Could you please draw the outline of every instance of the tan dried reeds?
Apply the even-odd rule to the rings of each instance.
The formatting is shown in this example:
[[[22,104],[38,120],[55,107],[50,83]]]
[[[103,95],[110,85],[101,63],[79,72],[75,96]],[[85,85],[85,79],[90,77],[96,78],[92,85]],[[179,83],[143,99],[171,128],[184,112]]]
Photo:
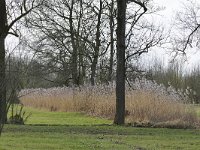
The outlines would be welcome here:
[[[21,102],[26,106],[28,106],[42,109],[46,109],[50,111],[58,111],[79,112],[83,112],[90,115],[95,116],[112,119],[114,118],[115,110],[115,91],[114,86],[105,86],[101,85],[92,87],[91,86],[78,88],[66,88],[68,87],[61,88],[39,89],[25,90],[20,93],[26,95],[20,98]],[[128,123],[140,125],[143,124],[150,124],[147,126],[155,126],[164,127],[168,126],[170,127],[183,125],[183,127],[194,127],[198,122],[198,118],[194,109],[192,109],[189,105],[182,103],[178,100],[172,99],[166,95],[158,93],[153,90],[138,89],[136,90],[126,90],[126,122]]]

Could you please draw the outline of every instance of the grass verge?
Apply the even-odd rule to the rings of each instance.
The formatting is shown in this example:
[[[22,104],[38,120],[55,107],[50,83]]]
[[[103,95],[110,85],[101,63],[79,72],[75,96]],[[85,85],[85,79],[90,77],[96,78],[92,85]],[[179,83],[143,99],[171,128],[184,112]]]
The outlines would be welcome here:
[[[147,150],[145,149],[152,150],[157,149],[168,150],[177,149],[186,150],[197,150],[200,146],[199,140],[200,138],[200,130],[194,129],[189,129],[185,130],[181,129],[167,129],[143,128],[123,127],[115,126],[111,125],[112,121],[108,120],[91,117],[78,113],[49,112],[43,111],[39,111],[35,109],[26,108],[26,111],[32,111],[33,114],[28,121],[26,125],[6,125],[3,132],[2,136],[0,139],[0,150],[56,150],[84,150],[95,149],[103,150],[101,149],[109,150],[113,149],[118,150],[130,150],[134,149]]]

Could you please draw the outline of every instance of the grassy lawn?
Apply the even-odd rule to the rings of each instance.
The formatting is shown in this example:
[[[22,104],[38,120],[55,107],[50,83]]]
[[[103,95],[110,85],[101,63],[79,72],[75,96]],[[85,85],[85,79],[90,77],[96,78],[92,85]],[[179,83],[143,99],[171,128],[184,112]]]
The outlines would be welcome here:
[[[195,150],[199,149],[200,145],[200,130],[194,130],[190,129],[186,130],[180,129],[164,129],[144,128],[122,127],[115,126],[111,125],[113,121],[102,119],[89,117],[84,115],[80,113],[74,113],[52,112],[40,111],[33,109],[27,109],[27,111],[31,111],[33,114],[27,122],[27,125],[23,125],[19,126],[15,125],[5,125],[4,131],[0,140],[0,150],[69,150],[83,150],[94,149],[105,150],[103,149],[112,150],[130,150],[135,149],[140,150],[144,149],[161,150],[165,149],[174,150],[183,150],[181,149],[190,150]]]
[[[75,112],[68,113],[64,112],[50,112],[43,110],[38,110],[31,108],[25,108],[25,112],[31,112],[31,116],[30,117],[27,121],[26,124],[31,125],[31,124],[36,125],[36,124],[39,125],[91,125],[108,124],[112,124],[112,121],[98,118],[94,118],[94,117],[87,116],[83,114]]]

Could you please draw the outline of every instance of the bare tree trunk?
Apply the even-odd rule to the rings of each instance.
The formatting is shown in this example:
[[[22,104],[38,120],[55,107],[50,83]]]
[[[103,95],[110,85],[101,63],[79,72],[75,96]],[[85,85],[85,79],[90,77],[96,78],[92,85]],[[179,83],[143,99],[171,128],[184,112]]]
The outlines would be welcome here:
[[[84,78],[83,75],[84,74],[83,71],[83,46],[84,48],[82,41],[80,39],[81,29],[80,31],[81,27],[83,14],[83,5],[82,0],[79,0],[79,14],[78,25],[76,35],[76,42],[78,50],[78,56],[77,56],[79,61],[78,61],[77,65],[78,63],[78,74],[77,81],[78,85],[82,85],[83,83]]]
[[[96,68],[98,61],[98,55],[96,55],[95,54],[94,59],[91,66],[91,78],[90,79],[91,85],[95,85],[95,78],[96,72]],[[99,49],[99,48],[98,47],[98,49]]]
[[[29,13],[35,8],[41,5],[43,3],[41,3],[36,6],[33,5],[34,1],[32,3],[32,7],[28,9],[26,6],[26,0],[23,0],[20,7],[21,14],[18,16],[12,15],[16,17],[11,21],[9,25],[8,24],[7,19],[6,0],[0,0],[0,39],[0,134],[3,126],[1,125],[4,124],[6,121],[7,117],[6,104],[6,80],[5,82],[6,76],[5,72],[6,70],[5,57],[6,53],[5,48],[5,39],[8,34],[19,36],[15,33],[9,32],[13,25],[22,18],[24,17]]]
[[[126,1],[124,0],[117,0],[117,6],[118,10],[117,19],[117,63],[116,88],[116,112],[114,122],[114,124],[121,125],[123,125],[125,122],[125,47],[125,27],[126,9]]]
[[[98,20],[96,28],[97,28],[96,34],[95,45],[94,51],[95,51],[94,57],[91,67],[91,75],[90,82],[91,80],[91,85],[95,85],[95,81],[96,69],[98,61],[99,55],[99,51],[101,43],[100,38],[100,27],[101,23],[102,9],[103,4],[102,0],[100,0],[100,6],[98,16]]]
[[[6,119],[6,113],[7,115],[6,110],[6,91],[5,76],[5,49],[4,40],[5,42],[4,38],[0,38],[0,125],[3,125],[5,123]]]
[[[73,26],[73,12],[74,4],[74,0],[71,1],[70,16],[69,21],[70,27],[71,41],[73,50],[72,55],[72,65],[71,63],[72,71],[72,76],[73,84],[76,85],[78,84],[78,66],[77,62],[78,56],[78,50],[75,39],[75,32]]]
[[[7,33],[7,21],[6,6],[6,2],[3,0],[1,0],[0,3],[0,12],[1,10],[0,17],[0,126],[4,124],[6,119],[6,92],[5,75],[5,40]]]
[[[85,72],[84,61],[83,52],[84,44],[81,43],[81,47],[79,49],[79,84],[82,85],[84,84]]]
[[[110,23],[109,21],[110,27],[110,45],[111,43],[110,48],[110,53],[109,66],[108,81],[112,81],[113,68],[114,48],[114,13],[113,15],[114,7],[114,0],[112,0],[110,10]]]

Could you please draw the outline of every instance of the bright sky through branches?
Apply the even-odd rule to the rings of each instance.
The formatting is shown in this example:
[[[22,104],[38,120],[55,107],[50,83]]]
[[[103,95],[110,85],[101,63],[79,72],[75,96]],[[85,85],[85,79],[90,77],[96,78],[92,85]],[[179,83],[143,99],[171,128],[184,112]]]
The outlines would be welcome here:
[[[156,16],[157,16],[155,20],[162,24],[164,25],[166,29],[172,26],[173,22],[175,21],[175,17],[178,11],[184,11],[184,4],[188,2],[189,1],[200,3],[198,0],[153,0],[153,2],[152,3],[158,6],[166,8],[163,10],[158,12]],[[157,50],[155,50],[147,54],[141,56],[143,56],[147,55],[148,59],[152,59],[149,57],[153,57],[157,56],[165,59],[168,60],[169,57],[170,56],[165,54],[168,53],[167,50],[163,50],[159,49]],[[193,66],[191,65],[195,64],[199,63],[200,53],[200,52],[196,53],[198,52],[190,51],[190,54],[188,54],[188,62],[189,66]],[[14,36],[9,36],[7,39],[7,48],[11,50],[18,44],[18,38],[12,37]],[[12,51],[15,52],[16,54],[16,51]]]
[[[200,3],[198,0],[153,0],[153,3],[156,5],[164,8],[163,10],[158,12],[157,14],[158,14],[155,20],[164,25],[165,29],[169,28],[173,28],[173,25],[175,21],[177,13],[180,12],[184,12],[185,8],[190,1],[196,3]],[[190,67],[189,68],[194,66],[195,65],[200,64],[199,61],[200,55],[200,51],[195,49],[190,49],[187,53],[187,61],[185,64],[186,68]],[[165,60],[166,62],[172,57],[168,57],[170,56],[165,54],[167,53],[169,54],[170,49],[169,51],[165,49],[165,50],[158,49],[147,54],[147,60],[153,56],[154,57],[161,57],[161,60]]]

